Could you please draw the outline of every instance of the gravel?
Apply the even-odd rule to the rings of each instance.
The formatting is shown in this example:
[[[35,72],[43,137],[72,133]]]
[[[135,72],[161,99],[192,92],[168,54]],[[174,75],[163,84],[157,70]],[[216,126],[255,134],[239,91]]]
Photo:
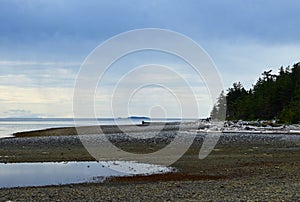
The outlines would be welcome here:
[[[60,186],[52,187],[46,187],[15,189],[10,189],[0,190],[1,195],[0,200],[33,201],[249,201],[298,201],[300,197],[299,190],[299,183],[290,183],[286,184],[279,180],[270,179],[258,181],[249,179],[246,181],[242,179],[226,180],[216,181],[212,180],[206,181],[178,181],[158,182],[136,183],[89,184]]]
[[[218,180],[210,178],[200,179],[196,178],[159,180],[155,179],[146,181],[140,180],[130,180],[110,181],[98,184],[79,184],[39,187],[25,187],[6,189],[0,189],[0,201],[119,201],[249,201],[299,201],[300,195],[300,157],[300,135],[272,134],[244,134],[229,133],[222,135],[214,151],[204,160],[200,161],[197,156],[205,135],[199,132],[190,151],[186,153],[184,157],[173,165],[183,173],[191,173],[200,176],[220,176]],[[54,159],[58,161],[69,160],[90,160],[88,156],[79,154],[84,150],[78,136],[52,136],[50,137],[38,137],[22,138],[0,139],[0,162],[46,161]],[[167,144],[175,137],[174,131],[162,131],[153,138],[134,139],[134,132],[129,136],[122,134],[110,134],[109,137],[112,142],[118,144],[123,143],[129,147],[136,147],[141,143],[146,145]],[[84,135],[92,141],[97,137],[93,135]],[[150,130],[142,135],[153,135]],[[135,134],[140,137],[140,133]],[[47,151],[51,154],[46,155]]]

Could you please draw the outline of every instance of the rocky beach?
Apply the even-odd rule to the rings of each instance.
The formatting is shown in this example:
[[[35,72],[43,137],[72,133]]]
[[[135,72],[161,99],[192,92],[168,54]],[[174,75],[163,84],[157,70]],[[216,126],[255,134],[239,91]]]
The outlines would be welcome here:
[[[222,133],[216,146],[207,158],[202,160],[198,158],[200,148],[207,133],[198,132],[191,146],[178,161],[171,165],[176,171],[164,174],[130,176],[126,177],[112,177],[101,183],[89,183],[58,185],[54,186],[6,188],[0,188],[0,201],[7,201],[79,201],[192,201],[239,201],[250,200],[297,201],[299,197],[300,177],[299,173],[300,163],[300,136],[296,134],[282,134],[228,133]],[[22,133],[17,134],[15,138],[0,139],[0,163],[32,162],[57,162],[80,161],[91,161],[95,160],[87,151],[81,141],[81,137],[74,134],[74,128],[64,128]],[[124,130],[131,131],[129,136],[122,133],[116,133],[117,129],[113,126],[105,126],[106,137],[115,145],[125,151],[138,154],[154,152],[166,146],[174,139],[179,126],[168,124],[154,136],[150,138],[134,138],[134,134],[140,137],[150,135],[157,129],[157,125],[142,127],[125,127]],[[98,137],[92,132],[94,128],[85,128],[92,133],[83,135],[91,141]],[[184,130],[189,131],[191,126],[185,126]],[[54,135],[50,137],[49,132]],[[165,155],[160,158],[167,158]]]

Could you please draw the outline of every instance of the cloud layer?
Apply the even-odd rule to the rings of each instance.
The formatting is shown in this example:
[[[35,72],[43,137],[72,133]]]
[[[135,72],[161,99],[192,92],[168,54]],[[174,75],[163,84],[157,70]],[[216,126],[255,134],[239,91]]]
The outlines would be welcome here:
[[[276,72],[281,65],[286,66],[300,61],[300,20],[298,16],[300,12],[300,2],[296,0],[262,1],[257,0],[251,1],[198,1],[160,0],[148,1],[144,0],[114,1],[62,1],[58,0],[34,1],[26,0],[22,1],[2,0],[0,6],[0,117],[16,116],[49,117],[73,117],[72,105],[74,85],[82,63],[92,50],[109,38],[122,32],[134,29],[153,27],[173,30],[185,34],[203,47],[212,58],[218,68],[226,90],[234,82],[241,81],[247,89],[256,81],[261,72],[267,69],[272,69]],[[112,111],[109,109],[111,101],[111,92],[119,78],[136,66],[148,64],[161,64],[172,67],[180,73],[193,89],[202,117],[207,116],[214,101],[210,97],[204,82],[193,72],[178,59],[167,57],[160,53],[150,55],[137,53],[134,57],[130,57],[116,64],[112,71],[108,72],[107,78],[102,84],[100,93],[96,91],[96,112],[105,117],[111,116]],[[169,94],[158,88],[147,88],[135,95],[129,106],[131,113],[141,115],[151,112],[151,106],[162,105],[168,110],[168,116],[176,116],[180,115],[177,104]],[[179,94],[189,100],[189,96],[176,79],[169,75],[160,75],[148,73],[129,80],[121,86],[123,92],[127,92],[130,87],[150,78],[157,83],[164,81],[175,88]],[[121,109],[117,109],[120,113],[115,116],[122,116],[126,113]],[[146,95],[153,95],[148,97],[147,102],[142,102]],[[160,97],[161,103],[156,103]],[[193,114],[192,106],[189,110]]]

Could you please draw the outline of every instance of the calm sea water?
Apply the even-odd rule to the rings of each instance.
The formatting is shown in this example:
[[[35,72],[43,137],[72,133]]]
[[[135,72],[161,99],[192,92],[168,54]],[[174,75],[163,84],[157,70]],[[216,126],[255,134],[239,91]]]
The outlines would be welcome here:
[[[12,137],[12,134],[18,132],[37,130],[51,128],[70,127],[75,126],[74,120],[71,118],[15,118],[0,118],[0,138],[8,137]],[[132,119],[124,118],[117,119],[109,118],[103,118],[101,119],[76,119],[76,124],[81,126],[100,125],[112,125],[117,124],[121,125],[134,124],[139,124],[143,121],[149,121],[149,120],[142,118],[136,118]],[[156,121],[155,122],[159,121],[166,122],[177,121],[181,121],[181,119],[154,119],[150,121]]]

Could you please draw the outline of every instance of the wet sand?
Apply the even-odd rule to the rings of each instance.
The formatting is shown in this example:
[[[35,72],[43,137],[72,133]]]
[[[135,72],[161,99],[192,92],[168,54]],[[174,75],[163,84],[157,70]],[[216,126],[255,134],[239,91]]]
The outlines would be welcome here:
[[[134,201],[141,200],[145,201],[190,200],[194,201],[201,200],[215,200],[219,201],[230,200],[277,200],[295,201],[300,198],[299,190],[300,186],[300,136],[281,134],[272,135],[252,134],[223,134],[213,152],[203,160],[197,159],[205,134],[199,133],[190,149],[172,166],[178,169],[177,173],[147,176],[141,176],[117,178],[113,178],[102,184],[81,184],[24,188],[0,189],[0,200],[37,200],[52,201],[63,200],[100,201],[110,201],[129,200]],[[24,137],[0,140],[0,162],[32,162],[55,161],[82,161],[95,160],[85,149],[76,135],[46,137],[44,132],[38,131],[39,137]],[[152,152],[165,146],[171,141],[175,133],[172,129],[162,131],[155,137],[156,141],[148,140],[136,141],[121,134],[110,133],[111,140],[117,146],[127,151],[138,153]]]

